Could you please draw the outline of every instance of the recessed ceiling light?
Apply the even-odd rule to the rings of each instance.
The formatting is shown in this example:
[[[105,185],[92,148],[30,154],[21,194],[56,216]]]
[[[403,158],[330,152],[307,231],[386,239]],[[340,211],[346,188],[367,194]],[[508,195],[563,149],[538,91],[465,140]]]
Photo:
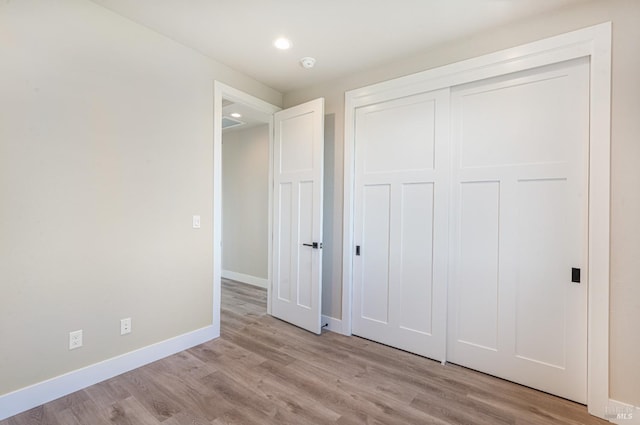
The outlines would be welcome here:
[[[280,37],[274,41],[274,46],[279,49],[284,50],[288,50],[291,46],[291,41],[284,37]]]
[[[232,118],[233,117],[236,118],[240,118],[243,116],[239,113],[235,112],[230,114]]]

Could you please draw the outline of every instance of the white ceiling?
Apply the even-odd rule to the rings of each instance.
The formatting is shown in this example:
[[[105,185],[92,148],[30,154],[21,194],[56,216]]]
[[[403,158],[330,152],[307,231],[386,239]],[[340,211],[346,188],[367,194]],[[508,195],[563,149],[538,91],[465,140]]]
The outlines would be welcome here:
[[[419,52],[446,41],[465,37],[489,27],[503,24],[586,0],[91,0],[150,28],[250,76],[283,93],[349,74]],[[289,51],[279,51],[273,47],[274,38],[284,35],[291,39],[293,46]],[[315,68],[306,71],[299,64],[299,58],[310,56],[318,59]]]

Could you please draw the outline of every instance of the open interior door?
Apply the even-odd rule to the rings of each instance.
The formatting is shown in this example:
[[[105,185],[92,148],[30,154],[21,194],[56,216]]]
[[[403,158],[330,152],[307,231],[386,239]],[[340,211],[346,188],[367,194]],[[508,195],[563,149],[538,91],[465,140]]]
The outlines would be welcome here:
[[[318,334],[321,330],[321,303],[323,179],[324,123],[324,99],[320,98],[279,112],[274,115],[273,190],[273,286],[271,292],[271,315]]]

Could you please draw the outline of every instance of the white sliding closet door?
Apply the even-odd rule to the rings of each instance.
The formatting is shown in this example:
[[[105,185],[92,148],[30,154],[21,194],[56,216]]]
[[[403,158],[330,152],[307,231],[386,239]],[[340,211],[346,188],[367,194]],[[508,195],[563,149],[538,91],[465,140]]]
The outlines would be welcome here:
[[[452,238],[447,360],[580,402],[586,403],[587,365],[587,235],[589,116],[589,64],[587,60],[576,60],[457,87],[452,90],[452,139],[453,175],[451,203]],[[581,283],[571,282],[578,272],[572,268],[581,269]]]
[[[354,334],[438,360],[444,360],[446,323],[447,223],[447,194],[449,187],[448,129],[449,125],[449,89],[392,100],[361,108],[356,112],[355,241],[357,247],[354,259],[353,326],[352,330]]]

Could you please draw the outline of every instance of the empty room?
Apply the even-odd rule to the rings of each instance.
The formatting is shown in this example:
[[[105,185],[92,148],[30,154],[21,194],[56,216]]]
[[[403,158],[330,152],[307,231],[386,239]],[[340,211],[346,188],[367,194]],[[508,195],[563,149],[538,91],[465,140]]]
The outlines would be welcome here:
[[[374,0],[278,1],[108,0],[7,0],[0,2],[0,425],[222,424],[640,424],[640,166],[640,0]]]

